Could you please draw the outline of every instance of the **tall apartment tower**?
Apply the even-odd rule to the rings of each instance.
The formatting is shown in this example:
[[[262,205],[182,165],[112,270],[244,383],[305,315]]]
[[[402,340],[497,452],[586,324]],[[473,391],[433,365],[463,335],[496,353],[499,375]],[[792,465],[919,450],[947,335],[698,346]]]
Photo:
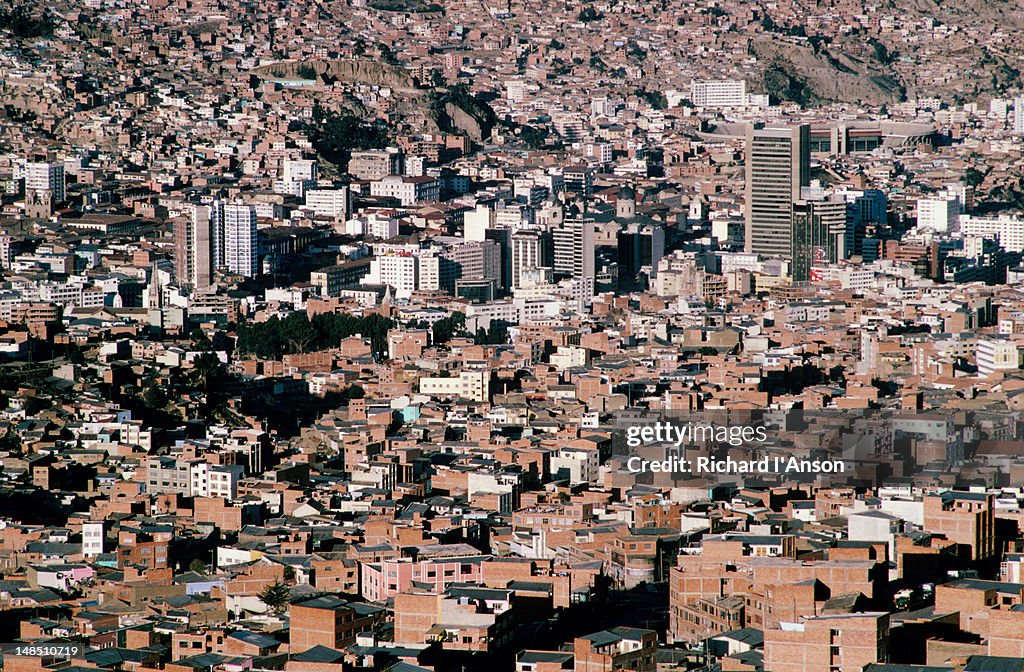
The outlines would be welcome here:
[[[515,289],[530,285],[529,279],[539,279],[538,270],[550,266],[549,256],[550,239],[547,232],[532,230],[521,230],[511,234],[511,287]]]
[[[178,221],[175,226],[176,276],[179,283],[196,288],[205,288],[213,282],[215,271],[225,265],[225,234],[224,223],[225,203],[219,200],[207,205],[193,204],[189,218]]]
[[[192,205],[190,218],[177,222],[175,229],[176,265],[176,274],[178,282],[196,288],[205,288],[213,282],[215,271],[224,265],[224,202],[215,201],[209,205]]]
[[[65,200],[65,175],[64,164],[57,162],[52,163],[44,162],[30,162],[25,165],[24,177],[25,181],[26,215],[32,218],[47,218],[52,214],[57,203]]]
[[[25,167],[25,191],[48,191],[52,198],[52,202],[56,203],[65,200],[66,193],[65,188],[65,171],[63,163],[57,162],[50,163],[46,162],[28,162]]]
[[[1014,121],[1014,132],[1020,135],[1024,135],[1024,96],[1019,96],[1014,99],[1014,113],[1013,117]]]
[[[250,277],[258,276],[257,225],[257,217],[254,205],[238,204],[225,204],[224,209],[224,239],[225,243],[224,264],[230,273]]]
[[[801,188],[810,184],[810,126],[802,125],[790,127],[755,129],[748,126],[746,140],[746,207],[745,246],[747,252],[780,257],[788,260],[792,258],[793,203],[801,198]]]

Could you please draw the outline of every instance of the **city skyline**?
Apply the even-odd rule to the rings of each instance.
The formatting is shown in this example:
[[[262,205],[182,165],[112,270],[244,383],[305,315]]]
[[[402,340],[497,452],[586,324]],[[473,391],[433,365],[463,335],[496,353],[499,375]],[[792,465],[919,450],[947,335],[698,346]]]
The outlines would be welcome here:
[[[0,8],[0,666],[7,672],[109,670],[188,672],[1024,672],[1024,21],[1016,2],[664,0],[653,4],[606,0],[13,0]]]

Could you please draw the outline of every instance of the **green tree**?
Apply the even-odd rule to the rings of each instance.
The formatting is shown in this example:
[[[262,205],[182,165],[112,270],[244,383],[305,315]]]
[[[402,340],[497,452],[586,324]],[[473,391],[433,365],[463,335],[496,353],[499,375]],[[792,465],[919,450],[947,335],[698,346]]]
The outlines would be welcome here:
[[[317,103],[313,109],[311,123],[306,124],[305,129],[314,149],[325,159],[339,166],[347,166],[352,151],[358,149],[377,149],[386,147],[389,141],[389,135],[386,125],[379,121],[370,122],[364,121],[348,113],[328,110]]]
[[[206,352],[196,357],[193,363],[193,367],[189,373],[187,380],[191,388],[199,392],[202,396],[200,407],[200,417],[208,423],[213,422],[218,416],[224,414],[228,397],[226,387],[230,377],[226,367],[216,354],[212,352]]]
[[[544,147],[547,141],[548,133],[544,130],[534,126],[524,125],[519,128],[519,137],[530,149],[540,149]]]
[[[466,323],[464,314],[460,312],[453,312],[450,316],[442,319],[434,323],[432,330],[433,334],[433,339],[435,344],[442,344],[447,342],[455,336],[465,335],[465,327]]]
[[[48,399],[37,396],[30,396],[25,399],[23,406],[26,416],[31,417],[52,406],[52,401]]]
[[[198,558],[192,560],[189,566],[189,570],[196,573],[205,574],[207,570],[207,566],[205,562]]]
[[[396,325],[393,320],[379,315],[372,315],[360,317],[345,313],[323,313],[310,318],[304,313],[294,313],[284,318],[274,317],[262,323],[245,323],[237,327],[237,348],[240,353],[254,355],[261,358],[280,359],[283,355],[315,351],[338,346],[342,339],[358,334],[370,339],[372,352],[379,358],[385,357],[387,352],[387,332]]]
[[[296,572],[294,568],[290,566],[286,566],[283,571],[283,577],[286,582],[293,582],[296,577]]]
[[[297,70],[297,74],[300,79],[307,80],[313,80],[317,78],[317,73],[315,69],[307,64],[302,64]]]
[[[968,186],[977,187],[983,183],[985,176],[983,172],[973,167],[969,167],[965,172],[964,180]]]
[[[195,328],[190,333],[190,340],[193,350],[206,351],[211,349],[212,343],[208,335],[201,328]]]
[[[51,13],[47,9],[40,15],[33,14],[28,8],[27,2],[10,9],[6,8],[0,8],[0,30],[7,29],[16,37],[23,38],[34,38],[52,35],[54,23]]]
[[[284,583],[276,580],[275,583],[268,585],[258,593],[259,600],[265,604],[271,613],[278,617],[286,611],[289,599],[289,587]]]
[[[650,91],[642,89],[638,91],[638,96],[644,100],[653,108],[657,110],[663,110],[668,108],[668,102],[666,97],[661,91]]]
[[[158,385],[155,380],[150,380],[146,385],[143,391],[143,401],[148,408],[158,410],[165,408],[168,402],[168,398],[162,386]]]
[[[8,452],[13,455],[20,455],[22,452],[22,442],[20,437],[16,431],[9,426],[6,431],[0,439],[0,451]]]

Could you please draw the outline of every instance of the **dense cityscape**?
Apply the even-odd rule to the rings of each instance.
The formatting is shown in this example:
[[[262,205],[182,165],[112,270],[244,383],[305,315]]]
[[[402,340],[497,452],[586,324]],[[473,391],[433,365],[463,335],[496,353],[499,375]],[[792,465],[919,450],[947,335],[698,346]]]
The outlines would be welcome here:
[[[3,672],[104,670],[147,672],[1024,672],[1024,12],[1017,1],[942,3],[932,0],[564,0],[6,0],[0,7],[0,662]]]

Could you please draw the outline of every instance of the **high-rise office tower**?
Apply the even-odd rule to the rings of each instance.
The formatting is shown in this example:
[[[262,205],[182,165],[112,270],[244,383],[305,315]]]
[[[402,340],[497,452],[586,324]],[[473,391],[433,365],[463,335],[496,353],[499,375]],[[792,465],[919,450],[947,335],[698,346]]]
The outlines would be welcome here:
[[[347,186],[334,189],[314,189],[305,192],[305,208],[312,210],[316,216],[327,217],[347,221],[351,213],[351,199]]]
[[[225,265],[229,272],[247,277],[255,277],[258,273],[257,232],[257,219],[255,207],[243,204],[226,204],[224,208],[225,254]]]
[[[553,248],[553,267],[555,278],[569,278],[578,280],[589,288],[590,296],[592,296],[595,276],[595,224],[593,219],[581,213],[573,206],[560,226],[552,228]]]
[[[446,291],[454,292],[457,279],[471,279],[492,280],[496,287],[501,278],[501,249],[497,242],[489,240],[471,241],[449,247],[440,253],[439,275],[439,286]]]
[[[588,166],[570,166],[563,169],[564,188],[566,192],[587,196],[593,193],[593,187],[594,169]]]
[[[748,252],[790,259],[792,254],[793,203],[801,198],[801,188],[810,184],[810,142],[809,125],[791,127],[755,129],[749,126],[746,139],[746,208],[745,245]]]
[[[514,289],[530,285],[529,279],[538,279],[538,269],[550,266],[549,256],[550,238],[548,232],[532,230],[521,230],[511,235],[511,287]]]
[[[507,291],[511,288],[512,278],[512,266],[513,262],[512,255],[511,238],[514,231],[510,228],[492,228],[485,231],[485,240],[494,242],[498,247],[500,255],[500,279],[498,285],[502,292]]]
[[[665,245],[665,230],[661,224],[657,224],[642,226],[634,222],[617,233],[617,255],[619,288],[626,291],[634,291],[642,287],[656,276],[658,263],[664,255]],[[645,271],[644,277],[640,276]]]
[[[811,267],[815,265],[831,263],[844,258],[845,238],[847,222],[847,210],[845,201],[841,200],[794,201],[792,217],[792,249],[790,258],[792,262],[791,274],[794,281],[803,282],[809,280]]]

